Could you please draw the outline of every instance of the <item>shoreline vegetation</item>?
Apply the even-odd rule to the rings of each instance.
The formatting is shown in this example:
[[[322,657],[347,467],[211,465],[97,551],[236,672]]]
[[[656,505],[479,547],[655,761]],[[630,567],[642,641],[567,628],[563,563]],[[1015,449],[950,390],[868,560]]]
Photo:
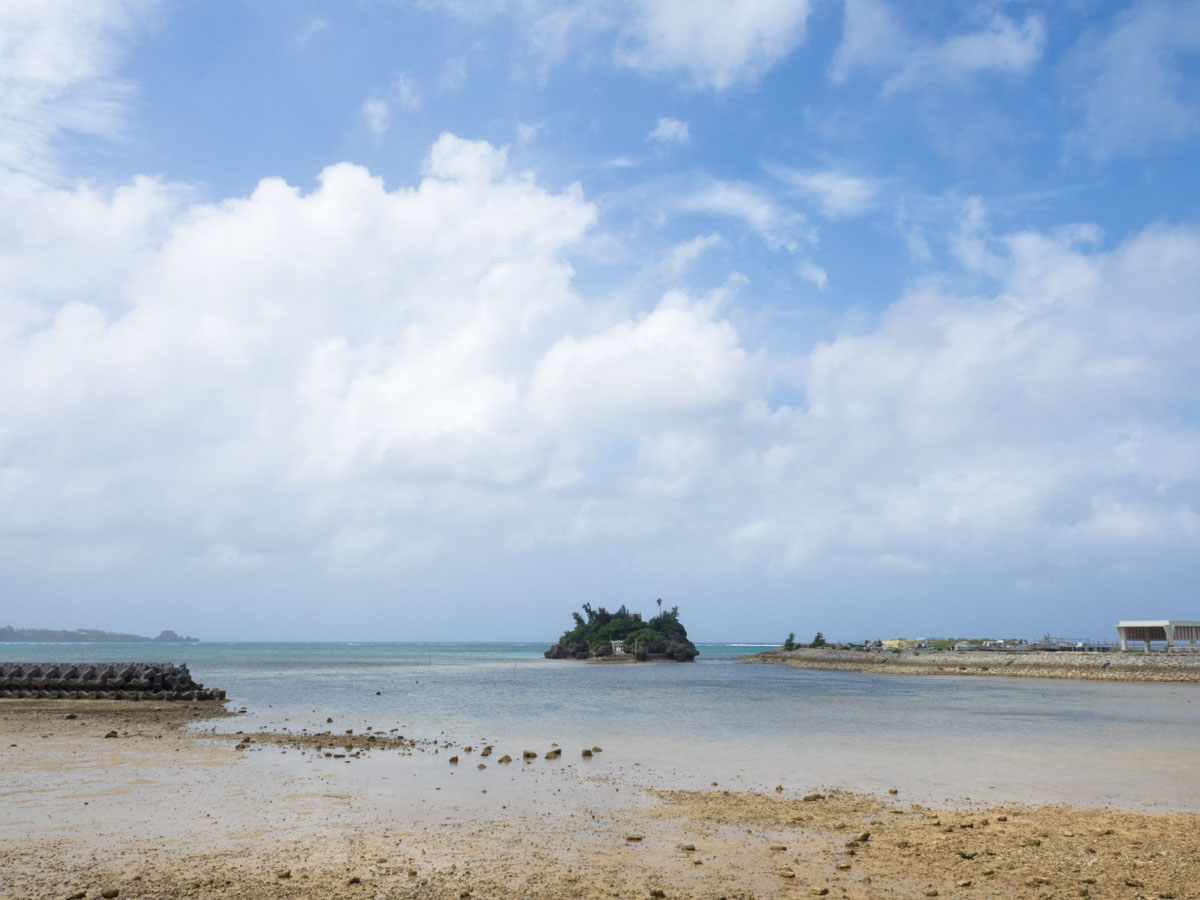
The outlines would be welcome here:
[[[378,897],[430,900],[483,897],[574,898],[748,898],[822,896],[865,900],[882,897],[1003,897],[1180,898],[1193,895],[1200,873],[1200,814],[989,803],[952,808],[912,802],[903,784],[879,795],[794,783],[763,792],[639,782],[641,769],[608,766],[605,753],[580,761],[578,747],[500,764],[482,748],[449,747],[440,736],[232,731],[239,725],[218,703],[4,701],[0,710],[0,789],[13,791],[11,816],[0,817],[0,897],[159,900],[188,896],[233,900],[267,897],[313,900]],[[451,791],[458,780],[486,801],[514,778],[520,791],[475,808],[444,799],[422,814],[381,805],[376,783],[351,776],[372,755],[394,756],[392,772],[429,759],[440,763],[418,785],[386,793],[393,803],[414,792]],[[320,789],[305,788],[294,770],[266,764],[282,752],[319,776]],[[221,734],[197,729],[199,723],[221,725]]]
[[[884,674],[1025,677],[1104,681],[1200,683],[1200,653],[1097,653],[1062,651],[1017,651],[890,650],[884,649],[853,650],[799,647],[791,650],[781,648],[737,658],[736,663],[780,665],[804,669],[849,671]]]
[[[587,602],[582,607],[584,615],[573,611],[575,627],[564,633],[558,642],[545,651],[544,656],[549,659],[569,659],[610,662],[693,661],[700,652],[688,638],[686,629],[680,621],[677,606],[665,611],[658,599],[659,614],[645,622],[641,614],[629,611],[625,605],[611,613],[603,607],[594,610]]]
[[[198,637],[181,636],[171,630],[164,630],[154,638],[132,634],[114,633],[97,629],[83,629],[67,630],[32,628],[15,628],[11,626],[0,627],[0,644],[9,643],[199,643]]]

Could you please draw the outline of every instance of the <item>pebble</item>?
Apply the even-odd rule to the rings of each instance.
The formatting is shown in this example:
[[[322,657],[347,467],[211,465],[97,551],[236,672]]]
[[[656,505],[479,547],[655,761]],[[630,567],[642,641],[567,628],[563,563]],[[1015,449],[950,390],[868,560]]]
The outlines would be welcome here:
[[[115,887],[111,887],[102,890],[100,896],[106,900],[112,900],[120,895],[119,889]]]
[[[276,873],[276,877],[280,879],[287,879],[291,878],[291,873],[290,868],[286,870],[282,870]]]

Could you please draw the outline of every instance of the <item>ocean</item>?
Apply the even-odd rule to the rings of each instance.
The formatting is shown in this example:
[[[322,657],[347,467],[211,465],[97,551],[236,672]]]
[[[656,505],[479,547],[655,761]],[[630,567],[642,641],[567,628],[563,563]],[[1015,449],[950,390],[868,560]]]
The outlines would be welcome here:
[[[781,785],[789,794],[826,786],[880,792],[897,785],[912,800],[955,803],[1043,802],[1200,811],[1200,685],[1084,682],[987,677],[885,675],[738,665],[732,659],[765,647],[702,643],[697,663],[607,666],[543,659],[544,643],[208,643],[175,645],[139,644],[0,644],[0,660],[60,661],[143,660],[187,662],[196,681],[228,691],[232,709],[246,709],[244,716],[196,726],[217,731],[395,729],[411,737],[496,746],[501,753],[562,746],[565,758],[579,756],[579,747],[603,746],[593,771],[636,772],[645,786],[771,790]],[[357,767],[355,778],[370,778],[384,762]],[[300,754],[270,764],[302,766]]]

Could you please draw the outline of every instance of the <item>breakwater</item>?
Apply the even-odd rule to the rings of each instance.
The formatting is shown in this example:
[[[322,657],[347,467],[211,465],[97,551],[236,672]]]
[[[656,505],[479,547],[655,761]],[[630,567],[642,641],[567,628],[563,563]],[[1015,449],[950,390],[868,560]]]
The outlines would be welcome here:
[[[1190,653],[1167,654],[1065,652],[1061,651],[998,652],[976,651],[916,651],[811,649],[804,648],[791,651],[771,650],[738,659],[739,663],[783,665],[796,668],[869,672],[888,674],[1026,677],[1106,681],[1200,683],[1200,654]]]
[[[171,663],[52,663],[0,662],[0,698],[47,699],[190,700],[225,700],[225,691],[206,688],[193,680],[186,665],[175,665]]]

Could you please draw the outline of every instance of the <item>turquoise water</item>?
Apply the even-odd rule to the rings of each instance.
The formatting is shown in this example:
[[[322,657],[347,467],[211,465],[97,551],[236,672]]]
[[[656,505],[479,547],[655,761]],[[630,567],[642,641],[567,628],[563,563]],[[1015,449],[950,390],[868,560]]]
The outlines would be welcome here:
[[[546,644],[204,643],[195,645],[117,644],[0,644],[0,659],[79,661],[151,659],[188,663],[197,681],[227,690],[236,707],[247,708],[235,728],[400,728],[407,735],[496,744],[512,749],[604,745],[606,766],[634,766],[665,784],[769,789],[781,783],[791,790],[826,785],[881,791],[894,785],[921,800],[1057,802],[1200,810],[1200,768],[1194,764],[1200,741],[1200,686],[1099,683],[1023,679],[879,675],[732,664],[732,658],[760,647],[700,644],[702,655],[696,664],[601,666],[541,658]]]

